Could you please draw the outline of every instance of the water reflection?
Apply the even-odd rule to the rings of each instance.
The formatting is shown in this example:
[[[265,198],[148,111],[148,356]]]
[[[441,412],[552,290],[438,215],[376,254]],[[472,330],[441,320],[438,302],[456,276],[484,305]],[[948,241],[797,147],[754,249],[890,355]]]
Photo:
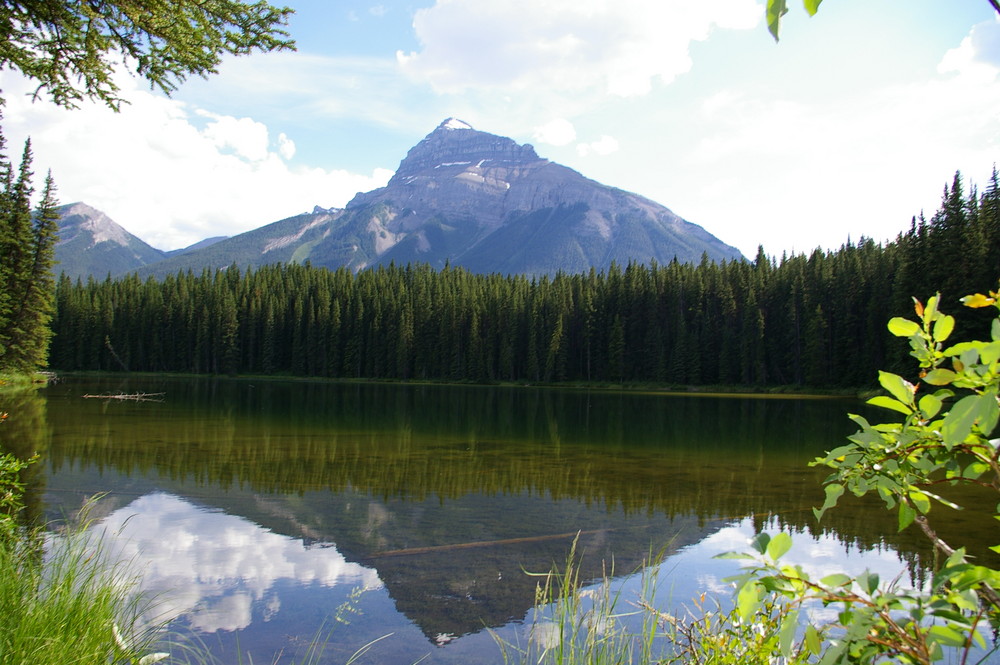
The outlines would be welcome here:
[[[822,470],[806,468],[807,461],[839,443],[852,428],[844,413],[862,406],[848,401],[722,399],[554,390],[172,379],[130,376],[114,383],[66,381],[11,407],[0,394],[0,410],[25,412],[23,428],[0,427],[2,445],[42,452],[29,499],[36,514],[72,513],[94,493],[110,492],[101,502],[110,529],[136,530],[122,544],[138,557],[152,556],[150,591],[181,590],[170,600],[172,613],[230,650],[235,629],[263,663],[293,639],[306,643],[358,587],[374,587],[358,601],[361,613],[335,643],[344,663],[354,648],[389,631],[395,636],[380,645],[380,662],[413,662],[431,650],[434,662],[493,663],[475,654],[496,652],[486,627],[511,633],[532,610],[536,580],[528,575],[564,561],[578,531],[582,578],[596,579],[613,559],[617,571],[632,571],[652,552],[664,551],[675,600],[720,584],[710,550],[764,528],[791,528],[817,557],[825,552],[891,553],[919,573],[929,552],[915,528],[897,534],[895,518],[880,505],[847,501],[817,525],[811,508],[822,500]],[[997,557],[987,549],[994,524],[977,522],[975,505],[943,524],[982,557]],[[167,392],[164,403],[127,403],[81,399],[80,394],[118,392]]]
[[[266,622],[281,610],[281,600],[275,589],[280,581],[288,581],[305,586],[315,584],[327,587],[347,584],[373,590],[381,586],[377,573],[371,569],[345,560],[332,544],[319,543],[307,546],[302,541],[267,530],[246,519],[198,506],[178,496],[156,492],[141,497],[109,514],[101,523],[106,545],[113,556],[124,562],[136,562],[142,570],[138,590],[155,599],[157,616],[166,621],[183,616],[190,627],[202,633],[240,630],[250,625],[254,606]]]

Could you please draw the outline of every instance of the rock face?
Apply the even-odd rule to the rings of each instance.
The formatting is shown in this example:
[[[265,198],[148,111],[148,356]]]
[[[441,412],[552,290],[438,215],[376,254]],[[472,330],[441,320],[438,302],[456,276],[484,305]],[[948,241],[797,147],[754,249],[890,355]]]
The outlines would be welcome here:
[[[310,261],[313,265],[358,270],[377,265],[423,263],[439,269],[447,263],[479,273],[550,275],[560,271],[574,273],[607,269],[612,262],[699,262],[704,254],[716,261],[741,258],[739,251],[649,199],[595,182],[564,166],[539,157],[532,146],[477,130],[454,118],[446,120],[408,152],[386,187],[357,195],[343,210],[319,208],[201,248],[197,246],[137,269],[141,275],[163,276],[181,270]]]
[[[607,268],[612,263],[668,261],[697,262],[705,252],[711,260],[737,259],[742,255],[698,226],[685,221],[666,208],[643,197],[597,183],[568,168],[539,157],[532,146],[476,130],[461,121],[449,118],[411,149],[386,187],[356,196],[347,206],[343,222],[357,233],[371,235],[372,243],[361,242],[352,264],[356,268],[385,263],[426,262],[440,268],[446,261],[479,272],[549,274]]]
[[[60,207],[59,238],[54,250],[56,264],[54,268],[55,273],[65,273],[72,278],[92,276],[103,278],[109,274],[117,275],[133,271],[147,265],[159,262],[165,257],[165,253],[152,247],[127,231],[102,212],[83,203],[74,203]]]

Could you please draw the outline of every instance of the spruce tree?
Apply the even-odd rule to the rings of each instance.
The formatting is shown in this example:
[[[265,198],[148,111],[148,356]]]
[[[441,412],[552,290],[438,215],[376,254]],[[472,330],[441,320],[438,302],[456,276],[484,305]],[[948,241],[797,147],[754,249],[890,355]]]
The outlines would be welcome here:
[[[13,179],[13,170],[3,151],[4,143],[0,136],[0,249],[0,369],[22,372],[29,372],[45,366],[51,332],[49,328],[54,302],[54,283],[52,273],[54,246],[57,239],[58,219],[54,182],[50,172],[46,179],[41,203],[33,214],[31,207],[31,198],[34,191],[32,183],[32,155],[30,141],[26,142],[17,178]]]

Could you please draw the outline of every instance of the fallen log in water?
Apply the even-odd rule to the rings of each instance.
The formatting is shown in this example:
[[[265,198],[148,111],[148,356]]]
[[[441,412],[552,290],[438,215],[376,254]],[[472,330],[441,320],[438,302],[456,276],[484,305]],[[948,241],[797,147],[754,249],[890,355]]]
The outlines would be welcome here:
[[[128,394],[124,393],[110,394],[100,394],[96,395],[88,394],[83,395],[83,398],[103,399],[108,400],[112,399],[130,401],[148,401],[163,402],[162,397],[166,394],[163,392],[157,393],[136,393]]]

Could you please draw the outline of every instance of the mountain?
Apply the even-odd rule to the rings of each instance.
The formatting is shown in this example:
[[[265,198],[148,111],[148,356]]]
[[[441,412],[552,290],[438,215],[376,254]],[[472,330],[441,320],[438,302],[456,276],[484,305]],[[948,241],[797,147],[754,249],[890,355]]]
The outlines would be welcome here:
[[[608,268],[612,262],[699,262],[704,254],[714,261],[743,258],[738,250],[659,204],[641,196],[598,183],[569,168],[539,157],[532,146],[478,130],[451,117],[409,150],[386,187],[359,194],[342,210],[318,208],[206,246],[169,254],[134,267],[141,275],[163,276],[180,271],[294,261],[332,268],[344,266],[354,270],[389,264],[426,263],[438,269],[449,263],[479,273],[546,275]]]
[[[351,264],[360,267],[374,264],[424,262],[440,267],[447,261],[475,272],[552,274],[558,271],[583,272],[592,267],[605,270],[613,261],[623,265],[630,261],[667,263],[675,258],[683,262],[698,262],[704,252],[713,260],[740,258],[739,251],[649,199],[592,181],[573,170],[539,157],[532,146],[476,130],[457,119],[448,119],[410,150],[386,187],[356,196],[346,207],[342,225],[367,242],[360,243]]]
[[[144,266],[162,261],[166,253],[152,247],[127,231],[102,212],[81,202],[60,206],[59,239],[55,247],[55,273],[63,272],[72,278],[92,276],[99,278],[131,272]]]
[[[207,238],[187,247],[175,250],[170,250],[163,253],[166,257],[176,256],[188,253],[195,250],[204,249],[228,238],[228,236],[215,236],[213,237]]]

